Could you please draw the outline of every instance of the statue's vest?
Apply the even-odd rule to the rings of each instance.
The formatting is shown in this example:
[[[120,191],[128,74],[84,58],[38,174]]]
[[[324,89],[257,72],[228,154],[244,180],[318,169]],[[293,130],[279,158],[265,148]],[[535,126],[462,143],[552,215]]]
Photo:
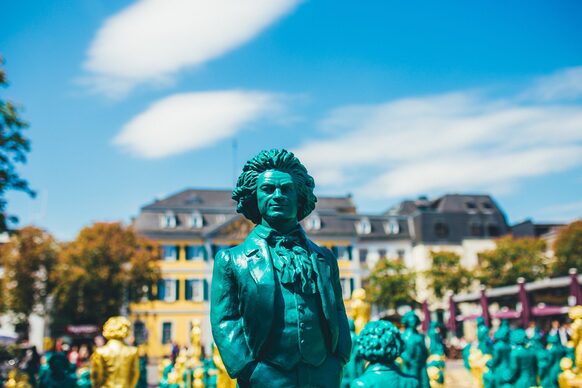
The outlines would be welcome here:
[[[272,329],[263,352],[263,360],[285,370],[292,370],[300,361],[315,366],[322,364],[328,355],[322,324],[323,316],[319,294],[303,294],[289,289],[281,284],[279,278],[279,272],[275,270],[275,305]]]

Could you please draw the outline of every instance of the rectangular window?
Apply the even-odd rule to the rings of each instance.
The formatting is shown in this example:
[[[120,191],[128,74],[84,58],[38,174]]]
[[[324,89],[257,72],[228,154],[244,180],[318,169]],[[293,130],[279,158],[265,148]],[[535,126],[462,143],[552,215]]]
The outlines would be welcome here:
[[[405,250],[401,249],[398,249],[397,252],[397,257],[399,260],[403,260],[405,257]]]
[[[178,258],[178,247],[174,245],[163,245],[162,248],[162,257],[164,261],[176,261]]]
[[[186,247],[186,260],[207,260],[207,254],[206,247],[203,245],[190,245]]]
[[[340,278],[340,281],[342,289],[342,293],[343,299],[350,299],[352,291],[352,289],[353,279],[349,278]]]
[[[380,258],[382,259],[387,258],[387,250],[385,249],[378,249],[378,253],[379,257]]]
[[[360,249],[359,252],[359,260],[361,263],[365,263],[367,259],[368,251],[367,249]]]
[[[177,298],[179,291],[179,282],[178,280],[170,279],[165,279],[163,280],[165,293],[163,300],[167,302],[173,302],[177,300]]]
[[[163,322],[162,325],[162,344],[168,344],[172,342],[172,322]]]
[[[338,260],[351,260],[351,246],[334,246],[335,250],[336,256]]]
[[[206,279],[187,279],[186,282],[186,299],[196,302],[208,301],[208,284]]]

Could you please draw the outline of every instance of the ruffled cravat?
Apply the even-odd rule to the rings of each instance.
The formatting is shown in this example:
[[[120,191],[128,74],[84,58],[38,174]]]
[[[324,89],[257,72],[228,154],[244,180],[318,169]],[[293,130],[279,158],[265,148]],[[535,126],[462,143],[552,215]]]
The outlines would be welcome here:
[[[315,274],[312,262],[307,251],[303,246],[301,235],[297,230],[287,235],[282,235],[272,231],[267,240],[273,251],[278,257],[273,260],[273,264],[280,274],[280,280],[282,284],[289,285],[295,284],[299,286],[299,290],[304,294],[316,294]]]

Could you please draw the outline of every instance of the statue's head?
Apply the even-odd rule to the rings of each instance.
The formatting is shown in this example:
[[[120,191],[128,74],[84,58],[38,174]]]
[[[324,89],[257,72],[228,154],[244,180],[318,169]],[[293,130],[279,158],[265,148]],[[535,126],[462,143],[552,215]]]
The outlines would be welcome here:
[[[352,293],[352,300],[358,300],[365,301],[366,297],[366,293],[365,289],[361,288],[357,288],[359,289],[355,289]]]
[[[509,341],[510,334],[510,330],[508,326],[502,324],[499,327],[495,332],[493,336],[496,341]]]
[[[416,328],[420,323],[420,319],[416,313],[412,310],[404,314],[401,321],[403,325],[407,328]]]
[[[571,308],[568,314],[570,319],[573,320],[582,319],[582,306],[580,305],[579,305]]]
[[[127,318],[120,316],[116,316],[108,319],[103,326],[103,330],[102,334],[106,339],[110,340],[114,339],[121,340],[125,339],[130,333],[131,326],[131,322]]]
[[[520,328],[517,328],[511,332],[510,337],[511,343],[514,345],[522,346],[526,344],[528,340],[528,338],[525,330]]]
[[[264,150],[246,163],[231,196],[237,203],[237,211],[253,222],[259,225],[264,217],[292,217],[296,221],[302,220],[312,212],[317,200],[313,192],[314,188],[314,181],[304,166],[292,153],[286,150],[273,149],[268,151]],[[274,190],[279,183],[281,186],[280,195],[286,198],[278,205],[268,206],[265,202],[265,196],[269,194],[268,190]]]
[[[404,344],[399,331],[391,322],[380,320],[367,323],[360,333],[357,339],[357,351],[360,356],[371,363],[381,363],[386,364],[394,362],[395,359],[400,356],[404,348]]]

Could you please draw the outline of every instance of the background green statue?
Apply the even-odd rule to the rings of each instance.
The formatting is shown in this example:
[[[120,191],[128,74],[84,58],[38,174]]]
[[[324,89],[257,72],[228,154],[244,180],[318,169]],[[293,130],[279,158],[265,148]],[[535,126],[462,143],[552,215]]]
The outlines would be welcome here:
[[[342,387],[349,387],[354,380],[358,377],[363,374],[365,368],[364,363],[357,350],[357,346],[353,346],[350,359],[344,368],[342,383]],[[355,323],[353,319],[349,319],[349,325],[352,343],[352,344],[356,344],[357,338],[358,337],[355,331]]]
[[[503,320],[494,334],[494,340],[492,360],[491,360],[489,373],[493,373],[493,380],[495,383],[495,387],[502,388],[508,388],[512,386],[511,383],[512,375],[510,369],[510,356],[511,352],[510,337],[511,329],[507,320]]]
[[[357,349],[358,355],[370,363],[362,376],[352,382],[351,387],[385,387],[414,388],[419,387],[419,382],[415,376],[404,374],[395,362],[396,358],[400,356],[404,349],[404,343],[400,333],[396,327],[388,321],[372,321],[365,325],[364,329],[360,333],[357,340]]]
[[[510,357],[510,367],[512,374],[512,387],[519,388],[528,388],[537,386],[537,358],[534,350],[526,346],[528,340],[525,330],[521,329],[515,329],[511,334],[511,342],[513,346]]]
[[[414,376],[418,379],[420,388],[429,388],[430,384],[426,369],[427,365],[428,352],[425,343],[425,339],[424,335],[418,332],[417,328],[420,323],[420,319],[414,311],[408,311],[402,318],[402,323],[405,328],[402,337],[404,344],[404,350],[401,356],[402,360],[402,368],[403,372]]]
[[[320,247],[309,240],[298,223],[315,208],[314,181],[306,169],[292,153],[285,150],[271,150],[261,152],[245,164],[232,196],[237,203],[237,211],[258,225],[240,246],[218,252],[214,262],[211,302],[211,320],[213,336],[229,375],[237,380],[241,387],[309,386],[340,387],[343,365],[350,359],[351,341],[339,277],[338,261],[329,250]]]

